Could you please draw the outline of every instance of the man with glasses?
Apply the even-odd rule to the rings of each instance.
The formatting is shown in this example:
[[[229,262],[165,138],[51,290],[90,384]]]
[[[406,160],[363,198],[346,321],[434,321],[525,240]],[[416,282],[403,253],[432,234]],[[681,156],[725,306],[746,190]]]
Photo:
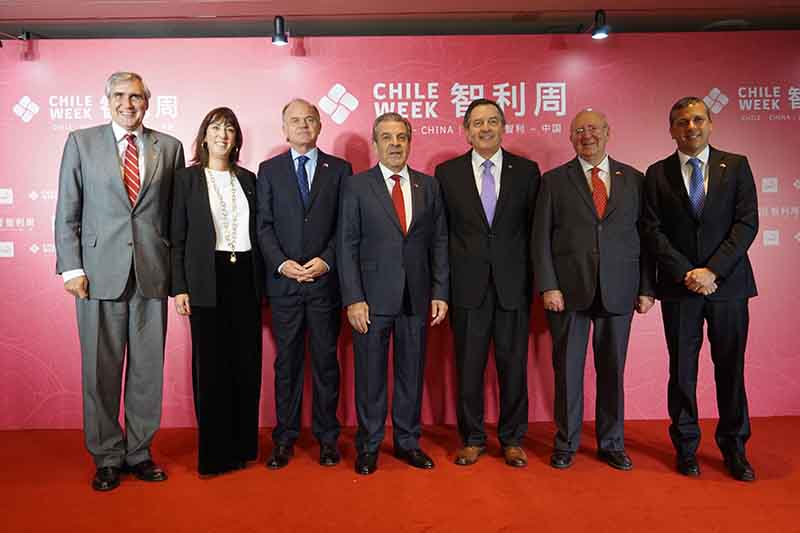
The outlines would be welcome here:
[[[624,370],[633,311],[645,314],[654,304],[653,292],[654,272],[653,264],[641,249],[638,225],[643,208],[643,175],[633,168],[610,158],[605,151],[611,131],[604,114],[593,110],[583,110],[571,122],[570,139],[577,157],[545,174],[537,202],[531,252],[537,289],[541,293],[552,338],[555,385],[554,416],[557,428],[550,465],[561,470],[570,467],[579,446],[583,416],[583,379],[590,328],[596,373],[596,435],[599,458],[614,468],[628,471],[634,466],[624,448]]]
[[[669,114],[669,130],[678,147],[676,153],[648,167],[646,182],[646,209],[643,221],[643,238],[656,258],[658,275],[655,295],[660,299],[669,357],[668,407],[671,420],[670,435],[677,454],[677,470],[685,476],[699,476],[701,471],[695,455],[700,441],[696,392],[699,354],[703,340],[703,327],[706,323],[714,370],[719,418],[715,436],[726,466],[735,480],[754,481],[755,474],[745,455],[745,445],[751,434],[744,380],[744,361],[749,322],[748,301],[757,294],[754,276],[747,252],[758,231],[758,210],[755,183],[746,157],[718,150],[708,145],[713,126],[708,106],[698,97],[685,97],[674,103]]]

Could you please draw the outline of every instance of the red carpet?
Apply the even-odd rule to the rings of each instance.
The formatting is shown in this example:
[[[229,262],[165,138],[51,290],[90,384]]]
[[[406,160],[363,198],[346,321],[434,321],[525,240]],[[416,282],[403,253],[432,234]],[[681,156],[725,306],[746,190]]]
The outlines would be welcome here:
[[[318,448],[305,431],[289,468],[269,472],[260,462],[243,471],[211,479],[199,479],[195,472],[194,430],[161,430],[154,445],[155,457],[171,476],[166,483],[150,484],[125,476],[120,489],[104,494],[92,492],[89,482],[94,470],[78,431],[0,431],[0,533],[40,532],[149,531],[171,532],[350,531],[427,532],[583,532],[790,532],[800,530],[800,417],[755,418],[748,454],[759,479],[754,483],[737,482],[728,476],[713,442],[714,421],[703,421],[704,441],[698,456],[703,473],[700,479],[686,479],[675,472],[666,421],[638,421],[626,423],[627,450],[636,465],[631,473],[615,471],[596,459],[592,425],[585,425],[584,447],[571,470],[557,471],[548,466],[553,424],[532,424],[525,445],[531,463],[524,469],[512,469],[503,463],[496,443],[474,467],[459,467],[451,463],[458,441],[454,427],[425,428],[422,445],[438,464],[433,471],[417,471],[392,457],[390,446],[384,446],[377,474],[364,478],[353,473],[353,429],[346,430],[342,440],[344,460],[339,467],[325,469],[316,464]],[[269,443],[266,430],[261,442]]]

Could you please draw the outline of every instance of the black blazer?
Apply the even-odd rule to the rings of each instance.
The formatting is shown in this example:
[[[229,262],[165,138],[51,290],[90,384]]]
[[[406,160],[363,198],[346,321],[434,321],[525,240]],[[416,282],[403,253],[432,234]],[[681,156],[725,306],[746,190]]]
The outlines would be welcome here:
[[[747,252],[758,231],[758,209],[755,183],[746,157],[717,150],[711,147],[708,164],[708,192],[700,219],[693,214],[681,171],[677,152],[649,167],[646,173],[646,205],[642,228],[646,246],[655,255],[657,262],[657,298],[664,300],[675,300],[704,297],[688,290],[682,283],[687,270],[705,266],[717,275],[718,291],[707,297],[711,300],[741,299],[756,296],[757,291],[751,264]]]
[[[487,290],[491,272],[501,306],[507,310],[531,305],[531,269],[529,255],[530,232],[536,199],[541,177],[537,163],[503,150],[503,166],[501,176],[501,185],[492,228],[488,224],[475,182],[470,152],[438,165],[435,170],[435,175],[441,185],[447,216],[449,231],[449,257],[451,266],[452,302],[459,307],[474,308],[480,305]]]
[[[171,296],[183,293],[189,293],[191,305],[206,306],[216,306],[216,283],[215,258],[216,234],[209,202],[209,193],[203,168],[199,164],[181,170],[176,173],[173,197],[173,206],[170,232],[172,241],[171,258],[172,281],[170,291]],[[257,245],[255,226],[255,175],[247,169],[239,167],[236,171],[236,176],[247,198],[249,210],[249,230],[252,249],[251,254],[253,265],[255,296],[260,303],[263,292],[263,261]]]
[[[448,300],[449,270],[447,252],[447,226],[439,185],[432,177],[409,169],[411,187],[412,217],[407,234],[403,235],[393,204],[380,168],[376,166],[366,172],[343,179],[337,249],[343,306],[362,301],[368,302],[371,314],[396,315],[404,310],[403,293],[407,283],[410,307],[413,314],[427,314],[432,299]]]
[[[258,243],[265,260],[267,276],[265,280],[269,297],[280,297],[299,293],[300,288],[298,283],[279,274],[277,269],[285,261],[291,259],[303,264],[314,257],[321,257],[329,266],[331,270],[317,278],[313,284],[307,284],[308,289],[332,302],[339,303],[339,292],[335,246],[335,236],[337,223],[340,183],[343,177],[352,175],[352,167],[348,161],[326,154],[319,149],[317,163],[311,186],[309,209],[305,210],[300,196],[294,164],[290,150],[261,163],[259,167],[257,185],[257,213]]]
[[[536,287],[539,292],[558,289],[563,293],[566,311],[587,310],[592,304],[599,285],[605,310],[618,315],[632,312],[638,295],[654,296],[655,268],[650,256],[642,251],[638,226],[643,209],[643,174],[634,168],[609,158],[611,191],[603,218],[599,218],[588,183],[579,160],[575,159],[544,174],[537,201],[531,251]]]

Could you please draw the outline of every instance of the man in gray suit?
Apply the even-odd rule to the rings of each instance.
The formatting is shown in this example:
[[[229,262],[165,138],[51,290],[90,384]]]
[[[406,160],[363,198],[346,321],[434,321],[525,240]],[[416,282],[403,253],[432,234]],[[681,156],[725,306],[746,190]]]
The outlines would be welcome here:
[[[85,445],[94,458],[97,469],[91,486],[98,491],[114,490],[120,483],[120,473],[126,471],[145,481],[164,481],[168,477],[151,459],[150,444],[160,422],[170,254],[168,225],[174,170],[184,167],[183,147],[177,139],[141,126],[151,95],[139,74],[118,71],[108,78],[105,90],[113,123],[71,132],[67,140],[61,163],[55,225],[57,272],[63,276],[65,290],[76,297],[78,326],[81,348]],[[125,431],[118,422],[123,368],[126,354],[125,399]]]
[[[552,338],[555,385],[554,414],[557,430],[551,464],[555,468],[569,468],[579,444],[583,414],[583,380],[587,345],[591,325],[595,367],[597,375],[596,430],[599,457],[613,468],[630,471],[633,463],[625,452],[623,431],[624,409],[623,376],[633,310],[645,314],[654,304],[654,267],[649,255],[642,253],[638,225],[643,209],[643,175],[634,168],[610,158],[605,151],[611,130],[604,114],[591,110],[578,112],[571,124],[569,136],[578,157],[544,174],[537,202],[531,251],[537,289],[541,292]]]

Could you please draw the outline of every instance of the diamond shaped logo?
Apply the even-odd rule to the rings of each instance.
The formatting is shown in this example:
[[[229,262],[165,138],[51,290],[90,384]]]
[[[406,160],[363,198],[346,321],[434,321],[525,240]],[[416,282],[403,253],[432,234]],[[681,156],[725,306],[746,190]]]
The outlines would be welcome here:
[[[708,95],[703,98],[703,100],[712,113],[717,114],[728,104],[729,98],[716,87],[710,91]]]
[[[23,96],[18,103],[13,106],[13,111],[23,122],[28,123],[32,120],[35,115],[39,112],[40,108],[29,96]]]
[[[39,197],[39,193],[38,195],[37,191],[31,191],[28,196],[32,201],[36,201]]]
[[[342,84],[337,83],[331,87],[326,95],[321,98],[318,103],[320,109],[331,117],[336,124],[342,124],[359,105],[358,99],[345,88]]]
[[[38,245],[36,244],[32,244],[29,249],[33,254],[37,254],[38,253],[40,249]]]
[[[762,177],[762,193],[778,193],[778,177]]]
[[[793,182],[793,186],[797,189],[800,190],[800,177]]]
[[[800,232],[799,232],[794,235],[794,239],[798,242],[800,242]]]

